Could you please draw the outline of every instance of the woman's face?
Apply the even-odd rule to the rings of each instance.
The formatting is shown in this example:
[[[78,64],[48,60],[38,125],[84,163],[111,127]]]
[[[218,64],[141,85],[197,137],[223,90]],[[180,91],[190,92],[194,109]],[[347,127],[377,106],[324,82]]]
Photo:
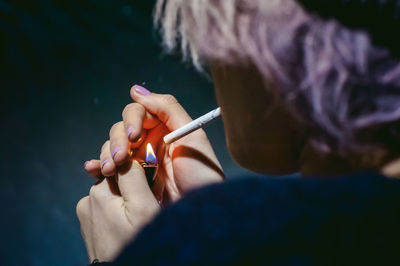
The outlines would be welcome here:
[[[241,68],[230,66],[225,66],[215,63],[211,63],[211,68],[217,99],[222,112],[228,148],[234,159],[242,166],[256,172],[271,174],[286,174],[295,172],[299,170],[299,157],[304,145],[304,140],[299,132],[299,128],[295,122],[286,111],[283,104],[273,98],[272,94],[267,92],[261,77],[256,70],[249,68]]]

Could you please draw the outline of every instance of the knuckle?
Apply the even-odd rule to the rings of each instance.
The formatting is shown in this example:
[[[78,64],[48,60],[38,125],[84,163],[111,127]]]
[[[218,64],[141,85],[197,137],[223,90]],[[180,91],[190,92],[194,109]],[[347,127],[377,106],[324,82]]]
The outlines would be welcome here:
[[[131,107],[129,107],[133,104],[129,104],[125,106],[122,112],[122,117],[125,118]]]
[[[177,104],[178,102],[176,98],[174,98],[176,97],[170,94],[163,94],[161,98],[163,102],[169,105],[172,104]]]
[[[104,150],[109,146],[110,142],[108,139],[103,145],[101,149],[101,153],[103,153]]]
[[[109,187],[108,183],[107,178],[106,178],[92,186],[89,191],[89,195],[91,202],[96,201],[102,201],[107,194],[107,191]]]
[[[122,117],[125,119],[128,118],[128,115],[133,112],[140,115],[144,114],[145,110],[145,109],[141,104],[137,103],[130,103],[132,104],[128,104],[124,109],[122,113]]]
[[[98,188],[97,190],[96,186],[92,186],[89,191],[89,196],[92,198],[97,198],[99,195]]]
[[[122,125],[123,127],[123,123],[124,122],[120,121],[116,123],[111,127],[109,134],[111,139],[111,137],[112,135],[121,128]]]
[[[76,213],[78,217],[79,218],[80,218],[87,214],[86,212],[88,208],[87,207],[88,202],[89,200],[89,196],[83,197],[85,198],[80,199],[76,206]]]

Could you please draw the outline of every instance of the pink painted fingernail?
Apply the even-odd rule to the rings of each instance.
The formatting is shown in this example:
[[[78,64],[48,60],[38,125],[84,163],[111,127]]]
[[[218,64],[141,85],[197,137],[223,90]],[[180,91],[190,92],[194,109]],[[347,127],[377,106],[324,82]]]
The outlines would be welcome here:
[[[104,166],[108,161],[107,157],[106,159],[104,159],[101,163],[101,168],[105,167]]]
[[[119,146],[115,146],[112,152],[112,156],[113,160],[116,154],[120,149],[120,147]]]
[[[130,126],[126,129],[128,130],[126,131],[128,139],[129,139],[130,136],[133,130],[133,128],[134,127]]]
[[[139,85],[134,85],[135,89],[136,92],[142,95],[147,96],[145,95],[150,95],[151,93],[150,91],[143,87]]]

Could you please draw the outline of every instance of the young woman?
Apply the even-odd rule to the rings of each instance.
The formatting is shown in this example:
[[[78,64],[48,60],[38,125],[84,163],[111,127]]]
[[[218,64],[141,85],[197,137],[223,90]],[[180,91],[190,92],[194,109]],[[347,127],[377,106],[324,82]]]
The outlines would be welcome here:
[[[123,110],[123,120],[112,127],[109,140],[103,146],[100,159],[85,163],[85,169],[94,177],[103,177],[77,205],[77,212],[90,261],[112,261],[130,241],[134,240],[114,263],[119,264],[157,265],[226,264],[296,264],[377,263],[388,262],[396,256],[395,249],[400,232],[397,227],[400,217],[399,207],[394,202],[400,198],[400,182],[387,178],[400,176],[399,122],[400,116],[400,62],[397,58],[398,47],[391,28],[399,24],[399,1],[315,1],[304,1],[305,5],[293,0],[238,0],[234,1],[158,0],[156,8],[156,20],[168,49],[180,48],[185,59],[191,59],[200,70],[208,69],[212,75],[218,102],[222,110],[228,148],[238,163],[253,171],[277,175],[299,172],[306,178],[299,180],[246,179],[211,185],[225,180],[222,169],[204,132],[200,130],[170,145],[161,142],[164,135],[192,120],[173,96],[156,94],[136,84],[131,90],[133,102]],[[152,144],[160,161],[159,177],[152,191],[148,185],[142,169],[131,157],[143,158],[147,142]],[[160,213],[160,201],[173,203]]]

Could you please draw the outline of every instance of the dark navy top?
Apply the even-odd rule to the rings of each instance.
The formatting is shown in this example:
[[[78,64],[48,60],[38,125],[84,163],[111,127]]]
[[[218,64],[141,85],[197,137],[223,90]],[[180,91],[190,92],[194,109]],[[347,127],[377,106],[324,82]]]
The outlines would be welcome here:
[[[389,179],[377,174],[364,173],[331,179],[311,178],[296,179],[290,178],[245,178],[205,187],[189,193],[179,201],[163,210],[137,237],[123,252],[113,264],[118,265],[344,265],[387,265],[400,264],[400,181]]]

